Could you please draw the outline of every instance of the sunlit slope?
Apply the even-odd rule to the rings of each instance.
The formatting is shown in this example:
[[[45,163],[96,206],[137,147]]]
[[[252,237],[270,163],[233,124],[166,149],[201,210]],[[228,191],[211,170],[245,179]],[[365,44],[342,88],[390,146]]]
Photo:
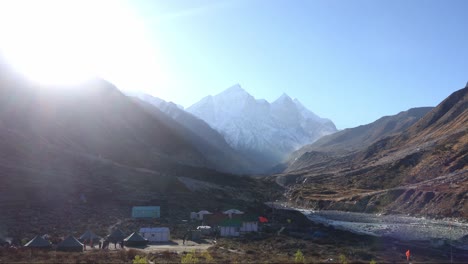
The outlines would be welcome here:
[[[418,121],[432,109],[432,107],[421,107],[419,108],[414,108],[401,112],[396,115],[382,117],[375,121],[369,124],[363,125],[353,128],[348,128],[323,137],[312,144],[303,147],[291,155],[291,162],[296,158],[307,152],[313,151],[328,152],[347,152],[359,150],[368,146],[380,139],[392,135],[399,133],[406,129]]]
[[[454,93],[405,131],[382,139],[362,150],[348,154],[337,155],[318,152],[306,152],[295,162],[301,165],[276,178],[279,183],[293,186],[288,195],[294,200],[323,208],[368,211],[390,210],[399,212],[454,216],[467,216],[468,208],[467,197],[468,185],[468,86]]]

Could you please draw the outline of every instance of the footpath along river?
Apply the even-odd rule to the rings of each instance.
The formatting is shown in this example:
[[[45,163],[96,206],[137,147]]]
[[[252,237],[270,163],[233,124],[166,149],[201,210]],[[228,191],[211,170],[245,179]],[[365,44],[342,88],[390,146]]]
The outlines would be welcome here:
[[[361,234],[365,234],[377,236],[386,236],[404,240],[429,240],[433,239],[454,240],[459,240],[465,237],[464,242],[468,235],[468,223],[453,219],[431,219],[419,217],[415,217],[400,215],[386,215],[336,211],[317,211],[297,209],[307,216],[311,221],[333,227],[338,229],[345,230]]]

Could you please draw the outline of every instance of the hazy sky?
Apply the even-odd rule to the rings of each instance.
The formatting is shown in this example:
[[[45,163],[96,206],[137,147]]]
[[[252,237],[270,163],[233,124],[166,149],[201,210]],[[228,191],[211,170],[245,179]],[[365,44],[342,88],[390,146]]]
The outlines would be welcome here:
[[[256,98],[264,98],[271,102],[284,92],[298,99],[307,107],[320,116],[330,118],[340,129],[366,124],[385,115],[392,115],[412,107],[434,106],[454,91],[464,87],[468,79],[468,0],[201,0],[79,0],[71,2],[60,0],[23,1],[13,0],[0,0],[0,46],[24,71],[43,79],[55,79],[61,76],[70,79],[79,73],[95,72],[124,89],[140,90],[187,107],[209,94],[214,95],[237,83]]]

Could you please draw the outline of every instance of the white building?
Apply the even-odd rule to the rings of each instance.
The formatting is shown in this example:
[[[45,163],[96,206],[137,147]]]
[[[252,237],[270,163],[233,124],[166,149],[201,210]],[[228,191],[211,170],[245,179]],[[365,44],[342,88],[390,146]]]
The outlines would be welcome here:
[[[141,228],[139,232],[144,238],[148,239],[149,242],[166,242],[170,240],[170,231],[168,227],[149,227],[145,228]]]
[[[240,236],[239,228],[238,227],[230,226],[221,226],[220,229],[220,236],[223,237],[236,237]]]
[[[244,221],[243,220],[242,225],[239,230],[241,232],[258,232],[258,222],[256,221]]]

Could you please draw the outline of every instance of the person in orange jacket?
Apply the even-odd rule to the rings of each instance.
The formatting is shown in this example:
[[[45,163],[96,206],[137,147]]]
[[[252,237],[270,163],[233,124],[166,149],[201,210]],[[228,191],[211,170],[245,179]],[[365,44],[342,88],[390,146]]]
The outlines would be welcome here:
[[[410,259],[410,251],[409,248],[406,252],[406,257],[408,262]]]

